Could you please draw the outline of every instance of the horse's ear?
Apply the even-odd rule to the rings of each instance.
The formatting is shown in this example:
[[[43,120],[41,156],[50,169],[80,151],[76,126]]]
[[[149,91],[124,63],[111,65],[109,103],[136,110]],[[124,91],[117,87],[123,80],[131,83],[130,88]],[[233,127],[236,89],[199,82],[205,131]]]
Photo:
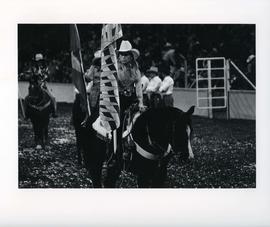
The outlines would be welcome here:
[[[194,113],[195,107],[196,106],[191,106],[187,112],[186,113],[190,115],[192,115]]]

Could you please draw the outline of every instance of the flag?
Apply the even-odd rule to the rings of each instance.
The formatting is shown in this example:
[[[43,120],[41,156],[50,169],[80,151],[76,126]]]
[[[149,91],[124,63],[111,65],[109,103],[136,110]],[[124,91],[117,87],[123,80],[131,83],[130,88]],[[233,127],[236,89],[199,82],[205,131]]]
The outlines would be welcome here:
[[[101,44],[101,68],[100,91],[100,100],[99,104],[100,110],[100,120],[103,127],[108,131],[112,131],[116,129],[120,126],[120,117],[119,96],[118,87],[116,78],[117,78],[118,69],[117,64],[117,59],[115,49],[115,41],[123,36],[122,32],[121,25],[117,24],[104,24],[102,29]]]
[[[80,40],[78,30],[76,24],[72,24],[71,26],[70,24],[70,39],[71,55],[72,75],[72,79],[76,89],[78,90],[81,95],[82,99],[82,107],[86,112],[88,117],[89,115],[90,117],[90,109],[86,91],[86,85],[84,77],[84,73],[82,61],[81,51]]]

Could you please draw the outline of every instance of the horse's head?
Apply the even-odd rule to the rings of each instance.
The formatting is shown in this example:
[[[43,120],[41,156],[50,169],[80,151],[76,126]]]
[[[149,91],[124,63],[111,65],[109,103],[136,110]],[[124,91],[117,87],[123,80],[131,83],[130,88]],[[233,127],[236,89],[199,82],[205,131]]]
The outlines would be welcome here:
[[[175,120],[172,127],[172,138],[171,145],[172,143],[172,148],[176,153],[180,153],[180,160],[185,160],[194,158],[194,155],[191,146],[191,141],[190,143],[192,130],[191,119],[191,115],[193,114],[195,106],[193,106],[186,112],[181,112],[179,111],[178,115]]]

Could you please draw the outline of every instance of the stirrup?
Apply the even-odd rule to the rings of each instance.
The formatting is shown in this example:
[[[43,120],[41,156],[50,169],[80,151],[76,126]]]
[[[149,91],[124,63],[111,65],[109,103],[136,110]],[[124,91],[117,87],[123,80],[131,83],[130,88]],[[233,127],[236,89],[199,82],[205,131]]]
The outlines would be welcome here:
[[[126,126],[126,130],[122,133],[122,138],[124,138],[128,136],[131,132],[133,126],[137,119],[141,114],[142,113],[138,112],[136,113],[135,113],[132,120],[129,125]]]

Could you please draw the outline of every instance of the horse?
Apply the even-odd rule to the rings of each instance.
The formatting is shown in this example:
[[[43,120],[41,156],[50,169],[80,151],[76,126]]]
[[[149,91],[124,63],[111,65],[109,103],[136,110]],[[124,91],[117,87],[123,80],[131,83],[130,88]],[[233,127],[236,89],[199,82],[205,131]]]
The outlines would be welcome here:
[[[190,108],[187,112],[171,107],[151,108],[142,113],[138,113],[138,105],[133,105],[127,110],[125,119],[130,123],[126,130],[120,129],[123,136],[123,142],[120,148],[114,154],[112,143],[101,139],[92,127],[92,125],[99,115],[98,111],[91,111],[92,113],[84,126],[81,124],[85,117],[85,114],[80,105],[81,100],[78,93],[73,106],[73,121],[77,142],[78,160],[83,160],[92,181],[94,188],[114,188],[124,165],[126,152],[129,148],[131,160],[127,170],[137,175],[138,184],[138,188],[163,187],[167,173],[167,165],[173,153],[180,153],[180,157],[181,161],[186,161],[194,157],[190,142],[192,130],[191,121],[191,116],[194,111],[194,106]],[[107,173],[104,180],[102,180],[102,171],[104,162],[107,163]]]
[[[187,112],[183,112],[182,110],[172,107],[151,108],[140,114],[134,110],[134,106],[126,113],[131,116],[131,122],[127,129],[123,134],[123,153],[119,152],[116,156],[116,164],[109,170],[108,168],[108,177],[106,182],[105,180],[105,187],[114,187],[119,176],[123,168],[123,164],[129,166],[126,170],[136,175],[137,175],[137,183],[139,188],[159,188],[163,187],[167,176],[167,166],[169,161],[173,154],[180,153],[179,158],[182,163],[194,158],[194,155],[191,146],[191,136],[192,132],[191,117],[194,111],[194,105]],[[130,157],[128,161],[126,162],[126,157]],[[133,115],[129,113],[133,111]]]
[[[29,80],[28,94],[25,99],[25,117],[26,119],[30,119],[33,127],[35,144],[36,144],[36,149],[40,149],[45,147],[45,144],[49,143],[48,142],[48,128],[50,117],[50,115],[53,111],[53,104],[51,99],[46,90],[42,88],[36,79]]]
[[[79,165],[83,165],[87,170],[90,177],[94,188],[102,188],[102,168],[104,160],[105,160],[107,147],[105,142],[98,137],[96,131],[92,128],[92,124],[98,116],[98,110],[92,109],[90,115],[84,123],[86,113],[82,106],[81,107],[82,99],[80,94],[76,94],[75,100],[72,109],[72,120],[75,131],[76,141],[77,156],[77,160]]]

